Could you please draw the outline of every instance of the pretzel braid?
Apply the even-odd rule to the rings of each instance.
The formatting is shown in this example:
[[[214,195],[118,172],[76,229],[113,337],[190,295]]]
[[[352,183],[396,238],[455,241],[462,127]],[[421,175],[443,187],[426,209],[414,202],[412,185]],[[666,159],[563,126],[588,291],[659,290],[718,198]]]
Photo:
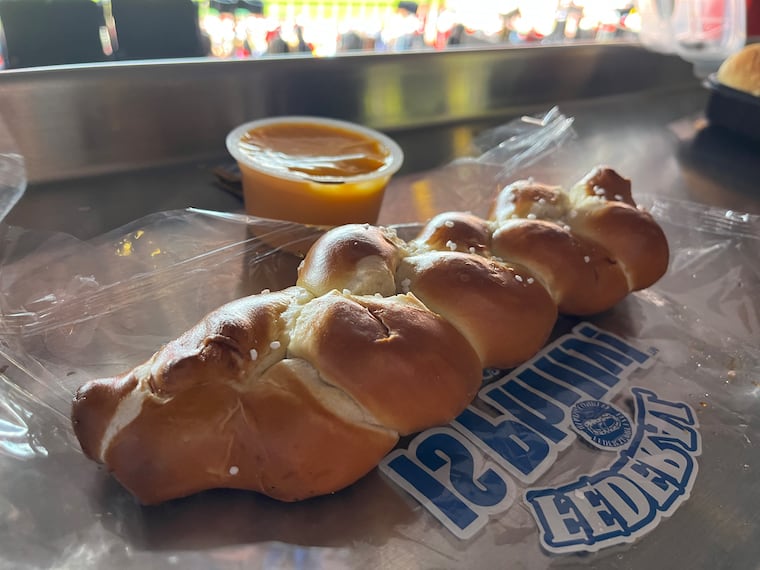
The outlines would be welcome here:
[[[649,214],[635,206],[629,182],[609,168],[597,168],[568,191],[527,181],[513,183],[498,194],[488,220],[456,211],[435,216],[413,241],[404,242],[391,229],[362,225],[343,225],[324,234],[306,254],[295,287],[238,299],[210,313],[189,331],[160,349],[149,361],[118,377],[89,381],[76,392],[72,413],[73,428],[87,457],[105,464],[114,476],[143,503],[152,504],[217,487],[253,490],[287,502],[341,490],[372,470],[403,436],[451,421],[468,405],[480,387],[482,367],[513,367],[533,356],[546,342],[560,313],[583,316],[609,309],[632,291],[650,286],[667,270],[668,248],[664,233]]]

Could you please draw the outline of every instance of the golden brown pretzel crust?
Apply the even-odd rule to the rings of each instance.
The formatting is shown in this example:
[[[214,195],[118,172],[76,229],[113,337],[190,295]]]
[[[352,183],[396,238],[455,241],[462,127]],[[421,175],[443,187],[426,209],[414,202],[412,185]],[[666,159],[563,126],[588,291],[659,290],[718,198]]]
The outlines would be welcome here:
[[[118,433],[103,459],[119,481],[145,504],[152,504],[215,487],[237,488],[255,490],[281,500],[292,501],[332,492],[351,483],[371,470],[393,447],[398,439],[395,433],[371,425],[351,422],[337,415],[315,396],[303,380],[305,374],[317,373],[303,361],[283,360],[272,367],[245,392],[221,381],[197,384],[166,401],[150,398],[145,401],[139,421],[132,422]],[[329,469],[330,465],[341,465],[341,469]]]
[[[560,313],[574,315],[586,315],[596,313],[617,303],[629,293],[628,283],[624,274],[611,254],[602,246],[584,239],[554,223],[540,220],[510,220],[493,233],[493,254],[530,267],[535,275],[552,295]]]
[[[316,296],[323,295],[334,289],[342,290],[347,289],[353,293],[371,295],[379,292],[382,296],[390,296],[396,293],[394,274],[399,255],[400,240],[386,229],[367,225],[350,224],[336,228],[323,235],[308,252],[299,271],[298,285],[308,290]]]
[[[574,232],[581,236],[606,247],[612,254],[613,258],[621,267],[627,277],[630,291],[635,291],[651,286],[666,272],[669,261],[669,248],[663,231],[649,214],[626,204],[610,202],[603,208],[588,210],[578,215],[572,227]]]
[[[431,219],[425,226],[415,241],[425,247],[435,250],[452,251],[482,255],[489,255],[491,235],[491,229],[487,221],[471,214],[456,212],[442,213]]]
[[[83,451],[88,458],[102,462],[101,447],[104,436],[121,401],[136,388],[138,381],[132,371],[122,376],[91,381],[80,387],[75,396],[72,409],[72,424]]]
[[[583,190],[587,196],[598,196],[603,198],[607,201],[612,201],[621,202],[634,207],[636,206],[632,196],[631,182],[609,167],[598,167],[590,172],[581,182],[579,186]]]
[[[474,396],[481,381],[481,364],[470,344],[448,323],[410,295],[385,298],[345,295],[336,291],[316,298],[296,286],[282,292],[250,296],[222,306],[123,378],[88,382],[76,394],[73,409],[74,426],[86,455],[107,465],[117,479],[146,505],[217,487],[251,489],[281,500],[292,501],[337,491],[369,472],[404,434],[452,421]],[[125,423],[109,435],[107,425]]]
[[[386,298],[348,296],[334,292],[316,299],[305,308],[294,331],[291,353],[314,364],[325,380],[348,393],[381,424],[405,436],[428,426],[444,424],[453,419],[474,396],[480,386],[481,364],[471,346],[450,323],[424,306],[411,295]]]
[[[440,314],[460,330],[477,352],[483,367],[510,368],[529,358],[541,348],[549,336],[557,317],[557,306],[545,289],[533,279],[533,274],[524,267],[507,264],[477,256],[455,252],[431,252],[406,258],[399,270],[399,278],[409,280],[409,288],[433,311]]]
[[[509,219],[535,217],[540,218],[547,217],[553,219],[559,219],[568,208],[568,196],[558,187],[545,185],[529,180],[515,182],[507,186],[498,194],[490,211],[489,218],[498,222],[503,222]],[[537,207],[541,208],[541,213],[533,212]]]
[[[392,230],[363,225],[342,226],[326,233],[309,249],[295,287],[240,299],[215,310],[144,363],[120,377],[90,381],[77,391],[72,410],[73,427],[87,456],[102,463],[143,503],[151,504],[216,487],[251,489],[288,502],[340,490],[366,474],[394,447],[400,436],[449,422],[467,406],[479,388],[482,367],[512,367],[532,357],[548,339],[558,313],[585,315],[607,310],[633,290],[649,286],[663,275],[669,260],[665,235],[649,214],[637,208],[631,196],[630,182],[608,168],[597,168],[568,192],[529,181],[518,181],[500,192],[488,221],[463,213],[447,213],[434,217],[413,242],[402,242]]]

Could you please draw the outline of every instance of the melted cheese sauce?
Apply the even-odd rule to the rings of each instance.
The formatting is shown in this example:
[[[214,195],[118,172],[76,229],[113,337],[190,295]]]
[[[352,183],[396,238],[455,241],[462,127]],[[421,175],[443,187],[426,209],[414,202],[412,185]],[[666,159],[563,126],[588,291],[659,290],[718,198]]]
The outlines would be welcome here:
[[[288,172],[293,175],[314,180],[324,180],[333,181],[348,177],[358,176],[371,173],[380,169],[389,161],[390,153],[380,142],[357,133],[327,125],[300,123],[286,123],[262,126],[247,132],[240,139],[240,150],[262,167]]]

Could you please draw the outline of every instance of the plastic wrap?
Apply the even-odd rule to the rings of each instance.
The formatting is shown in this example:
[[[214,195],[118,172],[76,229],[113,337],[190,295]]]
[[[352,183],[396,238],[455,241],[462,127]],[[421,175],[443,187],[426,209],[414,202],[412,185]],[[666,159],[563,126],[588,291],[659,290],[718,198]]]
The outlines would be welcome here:
[[[0,115],[0,223],[23,194],[26,188],[26,173],[23,158],[17,148],[16,144]]]
[[[522,116],[506,124],[484,131],[471,141],[471,153],[437,169],[392,180],[386,191],[385,203],[378,222],[386,225],[424,221],[442,211],[465,211],[486,217],[494,194],[514,179],[528,177],[539,171],[557,170],[575,136],[573,128],[574,118],[565,116],[555,107],[545,113],[535,116]],[[562,167],[562,176],[581,176],[581,172],[569,173]]]
[[[683,403],[695,413],[701,441],[694,481],[679,506],[658,519],[659,524],[614,546],[589,553],[552,554],[542,546],[538,526],[523,496],[528,488],[565,485],[609,467],[617,456],[574,440],[543,474],[530,485],[513,480],[513,505],[489,518],[484,527],[467,539],[457,538],[424,507],[378,470],[338,494],[286,505],[249,492],[215,490],[155,507],[141,508],[125,490],[81,454],[68,423],[73,391],[87,379],[123,371],[148,358],[161,344],[177,336],[208,311],[235,297],[292,284],[302,254],[321,229],[228,214],[185,209],[152,215],[89,242],[2,226],[0,254],[0,359],[0,525],[0,565],[16,568],[395,568],[752,567],[758,558],[760,491],[756,442],[760,434],[760,308],[760,218],[637,193],[634,179],[634,198],[649,208],[665,230],[673,253],[669,273],[654,287],[632,295],[610,311],[587,321],[644,350],[657,349],[651,365],[633,370],[611,402],[631,416],[632,385],[655,392],[664,399]],[[475,171],[482,185],[477,204],[485,204],[504,166]],[[570,331],[579,321],[562,318],[554,331],[555,340]],[[418,226],[398,226],[402,236],[412,237]],[[503,372],[487,371],[487,381],[496,383]]]

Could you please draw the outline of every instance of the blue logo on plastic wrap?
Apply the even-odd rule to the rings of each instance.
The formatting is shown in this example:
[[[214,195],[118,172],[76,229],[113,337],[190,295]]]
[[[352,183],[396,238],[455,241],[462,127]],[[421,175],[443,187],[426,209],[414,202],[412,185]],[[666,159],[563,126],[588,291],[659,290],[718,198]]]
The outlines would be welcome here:
[[[573,405],[570,415],[573,427],[578,434],[591,445],[600,449],[616,450],[625,446],[631,441],[633,429],[630,420],[617,408],[609,403],[598,400],[583,400]]]
[[[599,449],[617,452],[617,458],[609,468],[580,477],[561,487],[527,488],[522,496],[539,526],[541,546],[552,553],[590,551],[630,541],[652,530],[662,518],[670,516],[689,495],[697,474],[701,443],[696,415],[686,403],[668,401],[643,388],[632,387],[633,409],[631,419],[610,401],[625,387],[628,376],[636,370],[650,366],[657,350],[643,350],[588,323],[581,323],[521,366],[509,372],[492,369],[484,371],[484,384],[475,400],[447,427],[429,429],[415,436],[406,449],[397,448],[380,463],[380,470],[419,502],[457,537],[470,540],[488,524],[489,519],[509,510],[523,485],[531,485],[553,465],[560,453],[580,438]]]
[[[539,525],[542,547],[551,552],[595,551],[604,547],[632,541],[655,528],[661,519],[672,515],[679,505],[689,497],[698,472],[697,458],[701,453],[701,441],[696,414],[687,404],[660,399],[653,391],[635,387],[631,389],[634,399],[636,430],[628,447],[618,452],[618,458],[609,468],[590,475],[585,475],[561,487],[535,488],[526,491],[524,499]]]

